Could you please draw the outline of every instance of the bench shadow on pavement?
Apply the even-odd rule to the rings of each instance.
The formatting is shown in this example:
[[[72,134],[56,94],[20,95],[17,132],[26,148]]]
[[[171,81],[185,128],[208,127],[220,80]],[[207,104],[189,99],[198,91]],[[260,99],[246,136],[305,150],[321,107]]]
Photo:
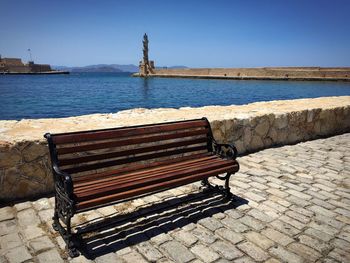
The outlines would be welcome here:
[[[116,252],[126,247],[136,245],[144,241],[161,239],[170,231],[182,228],[192,223],[196,223],[200,220],[228,210],[235,209],[240,206],[249,202],[245,199],[235,196],[230,200],[224,200],[221,194],[214,192],[197,192],[185,196],[168,198],[165,202],[155,203],[151,205],[123,215],[117,213],[113,214],[106,218],[100,218],[86,223],[77,227],[78,231],[75,242],[81,254],[87,258],[92,259],[110,253]]]

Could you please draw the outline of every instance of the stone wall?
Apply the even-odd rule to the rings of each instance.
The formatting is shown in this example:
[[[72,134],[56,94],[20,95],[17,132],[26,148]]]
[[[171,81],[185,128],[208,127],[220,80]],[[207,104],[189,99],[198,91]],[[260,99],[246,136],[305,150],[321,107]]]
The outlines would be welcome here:
[[[195,68],[173,69],[156,69],[152,75],[152,76],[167,77],[188,77],[211,78],[221,78],[244,79],[281,79],[285,80],[289,79],[300,80],[341,80],[350,80],[350,68],[342,67],[344,68],[331,68],[309,67],[265,67],[261,68]]]
[[[321,136],[329,136],[350,131],[350,96],[263,102],[254,103],[240,106],[210,106],[198,108],[162,109],[136,109],[123,111],[113,114],[99,114],[57,119],[46,119],[11,121],[0,121],[0,202],[29,197],[52,192],[53,184],[48,162],[48,149],[42,134],[49,132],[53,133],[134,125],[196,118],[207,117],[211,124],[215,138],[220,142],[234,143],[241,154],[277,145],[290,144],[317,138]]]

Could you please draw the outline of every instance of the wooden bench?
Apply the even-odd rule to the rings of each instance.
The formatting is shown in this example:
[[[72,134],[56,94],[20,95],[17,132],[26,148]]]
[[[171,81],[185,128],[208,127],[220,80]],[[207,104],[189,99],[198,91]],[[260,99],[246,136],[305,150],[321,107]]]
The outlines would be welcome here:
[[[70,256],[74,257],[79,254],[73,241],[73,233],[71,227],[71,218],[77,213],[133,199],[198,181],[202,181],[204,188],[219,189],[227,198],[231,197],[229,182],[229,177],[240,169],[236,160],[237,150],[233,145],[225,144],[219,144],[214,140],[210,125],[206,118],[147,125],[55,134],[48,133],[44,135],[48,142],[55,187],[55,207],[53,219],[54,230],[59,231],[66,243]],[[211,175],[225,181],[224,186],[214,186],[207,181]]]

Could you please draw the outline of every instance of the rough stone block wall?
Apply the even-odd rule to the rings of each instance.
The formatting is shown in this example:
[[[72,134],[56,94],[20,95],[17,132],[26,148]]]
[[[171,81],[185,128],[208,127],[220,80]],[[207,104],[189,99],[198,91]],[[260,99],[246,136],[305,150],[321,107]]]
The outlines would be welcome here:
[[[98,114],[58,119],[47,119],[12,121],[0,121],[0,203],[12,200],[31,197],[52,192],[53,188],[53,182],[49,164],[48,149],[42,134],[48,132],[52,133],[135,125],[207,117],[211,124],[215,139],[220,142],[231,143],[235,144],[241,154],[277,145],[291,144],[324,136],[329,136],[346,132],[350,132],[350,96],[334,97],[251,103],[247,105],[239,106],[210,106],[198,108],[162,109],[137,109],[124,111],[114,114]]]
[[[335,79],[350,79],[350,68],[319,68],[315,67],[295,68],[281,67],[283,68],[273,67],[267,67],[265,68],[196,68],[174,69],[156,69],[154,73],[157,76],[181,76],[204,77],[219,77],[250,78],[260,78],[283,79],[287,78],[306,79],[311,79],[315,78],[320,79],[326,78]]]

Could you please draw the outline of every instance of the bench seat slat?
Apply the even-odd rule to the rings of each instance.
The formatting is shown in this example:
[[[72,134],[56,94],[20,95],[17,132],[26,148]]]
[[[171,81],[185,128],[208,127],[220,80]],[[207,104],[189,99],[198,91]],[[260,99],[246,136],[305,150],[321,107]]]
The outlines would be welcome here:
[[[205,152],[207,153],[193,154],[195,155],[185,156],[173,159],[159,161],[150,163],[132,164],[129,165],[125,167],[111,170],[97,173],[83,175],[75,176],[73,179],[75,184],[76,184],[93,181],[97,178],[107,178],[116,174],[123,174],[129,172],[145,170],[149,169],[153,167],[160,167],[182,161],[184,161],[213,156],[213,154],[211,153]]]
[[[187,184],[194,182],[213,176],[220,174],[224,172],[235,172],[237,168],[235,167],[229,168],[223,167],[212,170],[192,175],[179,178],[175,178],[162,182],[127,191],[123,192],[114,193],[107,196],[100,197],[80,202],[76,204],[77,209],[80,210],[99,205],[120,200],[131,197],[135,197],[143,194],[148,193],[162,189],[168,189]]]
[[[126,174],[129,176],[135,176],[145,174],[152,172],[163,171],[173,169],[178,167],[182,165],[184,166],[196,164],[196,163],[215,159],[217,157],[213,155],[206,155],[205,157],[186,159],[177,160],[179,159],[172,160],[173,162],[164,161],[159,163],[156,167],[152,166],[147,167],[140,167],[138,168],[125,170],[121,169],[116,169],[114,173],[110,171],[107,175],[102,175],[98,174],[96,175],[91,175],[88,180],[80,181],[75,181],[74,185],[76,189],[86,186],[110,181],[115,180],[115,177],[122,178]]]
[[[207,167],[217,164],[224,164],[227,162],[232,163],[232,161],[224,160],[218,158],[213,155],[213,158],[196,162],[187,163],[187,164],[181,162],[176,165],[170,166],[172,167],[166,166],[161,169],[150,169],[145,171],[130,173],[122,175],[117,175],[113,177],[109,177],[108,179],[98,180],[89,183],[84,185],[76,185],[75,189],[75,193],[81,193],[97,189],[108,187],[111,185],[119,185],[123,183],[135,182],[143,179],[162,175],[177,172],[182,173],[189,169],[200,169],[209,166]]]
[[[85,132],[76,132],[65,134],[57,134],[53,137],[53,141],[56,145],[61,144],[70,143],[74,143],[90,141],[102,140],[114,138],[127,137],[137,135],[143,135],[156,133],[163,132],[181,130],[186,129],[190,129],[207,126],[207,122],[204,120],[190,120],[192,121],[179,122],[163,124],[137,126],[133,127],[124,127],[113,129],[104,130],[100,130]]]
[[[64,172],[69,173],[76,173],[104,168],[114,166],[125,164],[133,162],[141,161],[159,158],[163,157],[192,152],[202,151],[207,150],[207,146],[194,146],[196,147],[191,147],[184,149],[175,150],[163,152],[155,153],[148,154],[139,156],[120,159],[93,164],[75,167],[66,169],[62,169]]]
[[[225,168],[227,169],[235,166],[231,163],[214,162],[210,165],[206,164],[198,167],[189,167],[186,169],[180,169],[176,171],[145,175],[141,177],[134,179],[119,181],[110,182],[109,184],[105,185],[98,185],[98,187],[92,187],[81,190],[75,193],[79,201],[89,199],[92,197],[104,196],[108,194],[112,194],[118,192],[130,190],[135,188],[139,188],[147,185],[165,181],[176,177],[177,178],[196,174],[202,172],[210,171],[214,169],[221,168]]]
[[[57,153],[60,155],[88,151],[116,147],[146,143],[156,142],[161,141],[175,139],[203,135],[205,138],[209,131],[207,128],[206,129],[202,129],[191,131],[181,132],[170,134],[157,135],[153,136],[145,137],[135,137],[123,140],[112,141],[108,142],[88,144],[84,145],[76,146],[72,146],[57,148]]]
[[[63,166],[81,163],[84,163],[93,161],[109,159],[113,158],[126,156],[136,154],[146,153],[156,151],[162,150],[166,150],[177,147],[198,144],[202,144],[207,142],[207,138],[199,138],[177,142],[170,143],[152,146],[138,148],[116,152],[113,152],[101,154],[97,154],[93,155],[59,160],[59,166]]]

